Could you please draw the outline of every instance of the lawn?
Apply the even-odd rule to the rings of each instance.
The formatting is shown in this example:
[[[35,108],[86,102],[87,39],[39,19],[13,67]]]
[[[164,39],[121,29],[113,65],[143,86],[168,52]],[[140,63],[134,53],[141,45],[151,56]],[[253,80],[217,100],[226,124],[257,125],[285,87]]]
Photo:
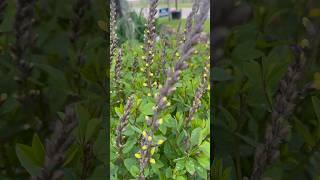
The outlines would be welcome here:
[[[182,28],[183,27],[184,27],[186,23],[186,19],[176,20],[169,20],[168,17],[162,17],[158,19],[158,23],[160,24],[167,25],[171,27],[177,29],[179,25],[179,21],[181,21]],[[210,19],[209,19],[205,21],[204,27],[204,31],[208,33],[210,32]]]
[[[134,8],[144,8],[148,7],[148,3],[144,2],[138,2],[134,3],[129,3],[130,6]],[[192,3],[188,2],[181,2],[179,3],[178,4],[178,8],[190,8],[192,7]],[[164,8],[168,7],[167,3],[165,2],[159,2],[158,7],[159,8]],[[175,8],[175,3],[169,3],[169,8]]]

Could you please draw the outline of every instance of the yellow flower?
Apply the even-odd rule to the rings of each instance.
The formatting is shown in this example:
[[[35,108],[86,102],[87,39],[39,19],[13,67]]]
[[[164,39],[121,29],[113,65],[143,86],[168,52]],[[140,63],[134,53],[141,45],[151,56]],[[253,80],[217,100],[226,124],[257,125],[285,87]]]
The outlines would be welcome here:
[[[167,106],[170,106],[172,104],[169,102],[167,102]]]
[[[142,55],[142,59],[145,59],[147,57],[143,56]]]
[[[157,82],[156,81],[151,85],[156,86],[157,84]]]
[[[167,101],[167,97],[163,97],[163,100],[164,102]]]
[[[314,74],[314,76],[313,87],[318,90],[320,90],[320,73],[318,72]]]
[[[178,57],[180,56],[180,55],[177,51],[175,55]]]
[[[163,144],[164,140],[160,140],[162,139],[158,140],[157,144],[159,145]]]
[[[146,63],[146,67],[150,66],[148,65],[150,64]]]
[[[150,142],[152,141],[152,137],[150,136],[146,139]]]
[[[147,148],[147,146],[145,144],[143,147],[142,145],[142,150],[146,150]]]
[[[198,54],[198,51],[196,50],[195,49],[194,54]]]
[[[151,93],[148,93],[147,96],[151,96]]]
[[[147,135],[146,131],[143,131],[142,133],[145,138]]]
[[[159,124],[161,125],[163,123],[163,119],[161,117],[158,121]]]
[[[155,159],[151,158],[150,161],[151,164],[155,164]]]
[[[135,153],[135,157],[138,159],[142,158],[141,157],[141,154],[139,153]]]
[[[156,110],[156,107],[154,106],[153,105],[152,110]]]
[[[152,156],[155,152],[155,147],[153,147],[150,152]]]
[[[148,74],[152,77],[154,74],[152,73]]]
[[[141,45],[140,44],[140,48],[143,49],[143,46]]]
[[[207,88],[209,91],[210,89],[210,83]]]
[[[144,71],[144,68],[140,68],[141,71]]]
[[[148,85],[146,83],[142,83],[144,84],[142,85],[146,87]]]

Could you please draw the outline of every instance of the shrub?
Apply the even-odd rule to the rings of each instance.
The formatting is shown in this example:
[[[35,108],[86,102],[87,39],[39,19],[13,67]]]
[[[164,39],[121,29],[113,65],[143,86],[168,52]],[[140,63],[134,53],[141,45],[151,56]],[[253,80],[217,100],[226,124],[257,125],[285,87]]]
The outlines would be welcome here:
[[[110,97],[111,117],[111,151],[111,179],[148,179],[152,178],[159,179],[186,179],[192,177],[199,179],[207,179],[207,175],[210,168],[210,132],[208,80],[209,74],[209,43],[205,43],[196,45],[200,38],[202,27],[207,15],[209,1],[204,0],[194,4],[195,7],[200,6],[198,14],[189,16],[185,32],[177,35],[168,37],[162,36],[156,41],[155,15],[157,4],[157,0],[150,1],[149,13],[144,34],[144,44],[142,45],[135,41],[126,42],[115,50],[111,68],[111,93]],[[197,8],[193,9],[195,13]],[[211,38],[207,37],[207,41]]]
[[[0,119],[0,179],[29,179],[31,175],[35,179],[54,179],[62,176],[66,179],[85,179],[103,177],[107,176],[105,172],[107,146],[105,142],[106,134],[102,121],[102,113],[106,98],[105,74],[106,70],[105,56],[105,40],[102,32],[97,25],[97,21],[102,19],[106,14],[105,9],[105,2],[101,0],[91,1],[76,0],[72,1],[56,0],[40,1],[30,0],[0,1],[1,20],[0,33]]]
[[[307,18],[303,16],[309,16],[302,2],[298,0],[295,4],[290,1],[272,2],[268,3],[248,1],[250,8],[254,13],[247,23],[230,29],[230,33],[222,48],[225,53],[215,62],[217,66],[213,68],[214,92],[215,125],[216,158],[223,161],[223,165],[231,179],[241,179],[245,177],[253,180],[266,178],[275,179],[313,179],[319,176],[319,163],[315,163],[319,157],[317,152],[319,140],[319,130],[318,106],[319,93],[317,85],[317,76],[319,68],[319,51],[318,21],[314,18]],[[288,6],[297,7],[287,11],[283,10]],[[225,16],[235,17],[232,12]]]

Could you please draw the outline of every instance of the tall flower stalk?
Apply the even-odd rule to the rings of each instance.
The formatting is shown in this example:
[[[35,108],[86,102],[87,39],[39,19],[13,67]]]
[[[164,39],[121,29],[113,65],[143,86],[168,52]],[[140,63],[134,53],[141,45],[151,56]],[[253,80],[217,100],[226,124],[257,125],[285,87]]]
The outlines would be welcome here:
[[[277,92],[275,96],[275,101],[274,108],[271,114],[271,121],[267,124],[264,143],[258,146],[256,150],[255,157],[252,174],[251,175],[251,180],[259,180],[264,172],[266,167],[271,164],[276,160],[279,155],[279,146],[281,143],[287,136],[290,130],[290,126],[288,124],[286,120],[292,113],[294,109],[295,105],[295,100],[298,94],[297,87],[297,82],[301,76],[301,75],[306,64],[306,59],[305,55],[303,51],[300,47],[295,47],[295,59],[293,63],[289,66],[287,72],[284,77],[280,80]]]
[[[149,163],[154,163],[154,159],[151,158],[153,153],[151,152],[154,147],[155,146],[153,142],[154,134],[158,130],[159,126],[162,122],[162,119],[158,117],[162,110],[163,110],[171,104],[167,101],[167,97],[176,90],[175,84],[177,83],[180,77],[181,72],[188,67],[187,61],[190,57],[194,51],[194,47],[197,43],[205,21],[207,18],[209,7],[209,0],[203,0],[201,5],[200,12],[196,18],[196,23],[187,35],[186,42],[179,47],[179,51],[181,56],[179,54],[179,59],[175,64],[173,68],[167,70],[167,78],[163,87],[159,91],[159,95],[156,96],[156,104],[153,108],[153,115],[151,118],[147,118],[147,124],[150,130],[144,131],[140,144],[142,148],[139,152],[136,157],[140,158],[140,173],[138,179],[145,179],[144,172]],[[158,142],[157,145],[163,144],[162,142]]]
[[[62,170],[68,148],[73,144],[74,140],[72,133],[78,122],[76,115],[72,106],[67,106],[65,109],[65,122],[57,121],[51,140],[46,141],[46,148],[45,146],[46,151],[43,166],[39,175],[32,177],[32,180],[57,180],[62,178],[64,173]]]
[[[201,102],[201,98],[202,96],[205,92],[207,88],[208,83],[209,71],[210,66],[209,61],[207,61],[205,67],[204,66],[204,71],[201,77],[200,83],[196,91],[192,105],[193,106],[189,109],[189,113],[187,119],[186,117],[185,126],[187,127],[191,121],[195,113],[198,109],[200,106]]]
[[[26,57],[26,53],[28,49],[32,48],[32,45],[35,43],[36,37],[32,30],[35,23],[34,10],[35,0],[17,0],[17,6],[15,18],[13,28],[13,33],[15,37],[15,41],[11,47],[11,56],[14,63],[20,71],[20,76],[16,77],[15,79],[19,84],[24,83],[30,75],[33,68],[33,63],[27,62]]]
[[[116,145],[118,149],[120,155],[122,154],[123,144],[123,133],[128,124],[129,120],[130,111],[131,111],[133,103],[133,96],[132,96],[130,97],[129,97],[125,106],[124,113],[122,117],[121,117],[118,125],[116,131],[116,136],[117,134],[116,141]]]
[[[111,0],[110,5],[110,64],[111,64],[113,59],[115,55],[116,48],[118,45],[118,39],[116,31],[117,27],[117,23],[116,20],[117,16],[116,11],[116,7],[115,0]]]
[[[149,8],[149,12],[146,27],[144,33],[144,45],[143,49],[146,54],[147,55],[142,57],[145,61],[146,65],[145,64],[146,68],[145,71],[147,79],[148,86],[151,90],[152,84],[153,74],[151,68],[153,62],[155,50],[155,44],[156,32],[155,27],[156,23],[155,20],[155,16],[157,12],[157,5],[159,0],[151,0]]]
[[[115,76],[114,78],[116,86],[118,87],[120,86],[120,82],[119,81],[121,78],[122,61],[122,56],[123,50],[121,47],[118,51],[117,58],[115,64],[115,70],[114,68]]]

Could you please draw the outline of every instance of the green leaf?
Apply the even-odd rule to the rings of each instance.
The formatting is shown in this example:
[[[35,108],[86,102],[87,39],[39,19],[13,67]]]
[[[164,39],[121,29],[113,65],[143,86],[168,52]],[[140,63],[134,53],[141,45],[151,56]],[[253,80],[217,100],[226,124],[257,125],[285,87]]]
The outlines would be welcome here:
[[[223,107],[219,107],[220,109],[220,111],[225,118],[225,121],[222,122],[227,126],[225,127],[230,128],[230,130],[234,131],[235,130],[237,126],[237,122],[233,116],[228,110]]]
[[[152,107],[156,104],[152,103],[148,102],[150,103],[142,104],[141,104],[140,108],[139,108],[142,114],[143,113],[145,115],[153,115],[153,111]]]
[[[187,144],[185,143],[185,139],[188,138],[186,130],[183,130],[179,135],[176,141],[177,144],[179,149],[183,152],[185,152],[187,149]]]
[[[177,124],[176,120],[169,114],[167,114],[167,115],[163,117],[164,121],[163,125],[167,126],[165,127],[176,128]]]
[[[31,147],[21,144],[16,144],[16,153],[19,160],[21,164],[28,172],[31,176],[35,176],[36,175],[40,172],[41,168],[41,164],[38,163],[36,158],[34,155],[33,150]]]
[[[183,176],[178,176],[177,175],[176,180],[185,180],[187,179]]]
[[[65,166],[71,162],[74,158],[79,150],[80,149],[78,145],[72,145],[69,149],[67,154],[67,158],[64,163],[63,166]]]
[[[206,180],[207,180],[207,173],[206,169],[205,169],[200,166],[196,166],[195,169],[196,169],[196,173],[202,178]]]
[[[137,177],[139,174],[139,168],[136,166],[131,166],[130,168],[130,172],[132,176]]]
[[[233,59],[241,61],[250,61],[260,57],[264,56],[264,54],[262,51],[255,49],[255,42],[253,41],[245,41],[247,42],[237,44],[237,45],[233,51],[232,54]]]
[[[197,160],[200,165],[204,168],[208,170],[210,170],[210,158],[204,154],[202,153],[197,157],[196,158]]]
[[[137,168],[139,173],[139,170],[137,166],[137,162],[136,160],[132,158],[129,158],[124,160],[124,164],[127,169],[131,174],[131,175],[135,177],[137,175],[136,172]]]
[[[32,149],[35,155],[35,157],[37,161],[38,164],[43,164],[44,160],[45,153],[45,149],[42,143],[41,142],[41,141],[37,134],[34,134],[32,142]]]
[[[199,148],[205,155],[209,157],[210,155],[210,143],[206,141],[202,143],[199,147]]]
[[[125,145],[124,144],[123,153],[125,154],[131,151],[131,150],[134,146],[136,143],[137,142],[136,137],[131,136],[134,138],[129,138]]]
[[[192,131],[190,140],[191,146],[192,147],[196,145],[199,145],[201,142],[201,134],[202,128],[197,128]]]
[[[79,120],[78,128],[77,129],[77,133],[78,137],[82,143],[85,140],[87,124],[90,119],[90,115],[88,111],[82,106],[80,104],[76,104],[78,105],[76,106],[75,111]]]
[[[193,159],[192,158],[188,158],[186,162],[186,169],[192,176],[195,172],[195,164]]]
[[[108,152],[106,140],[107,139],[106,134],[106,130],[104,129],[102,130],[100,130],[98,137],[94,145],[94,154],[97,158],[98,160],[102,162],[108,163],[110,162],[105,162],[105,160],[107,157],[108,156]]]
[[[314,146],[316,141],[306,126],[298,119],[294,117],[295,127],[300,135],[302,136],[308,145],[312,147],[313,146]]]
[[[121,118],[123,116],[124,112],[124,108],[122,104],[118,107],[115,107],[115,111],[119,118]]]
[[[183,159],[179,159],[176,163],[175,169],[178,171],[185,169],[185,162],[186,164],[185,158],[181,158]]]
[[[86,131],[85,140],[85,142],[87,142],[91,140],[94,135],[99,132],[98,129],[100,128],[101,120],[102,119],[94,118],[96,119],[91,119],[88,123]]]

